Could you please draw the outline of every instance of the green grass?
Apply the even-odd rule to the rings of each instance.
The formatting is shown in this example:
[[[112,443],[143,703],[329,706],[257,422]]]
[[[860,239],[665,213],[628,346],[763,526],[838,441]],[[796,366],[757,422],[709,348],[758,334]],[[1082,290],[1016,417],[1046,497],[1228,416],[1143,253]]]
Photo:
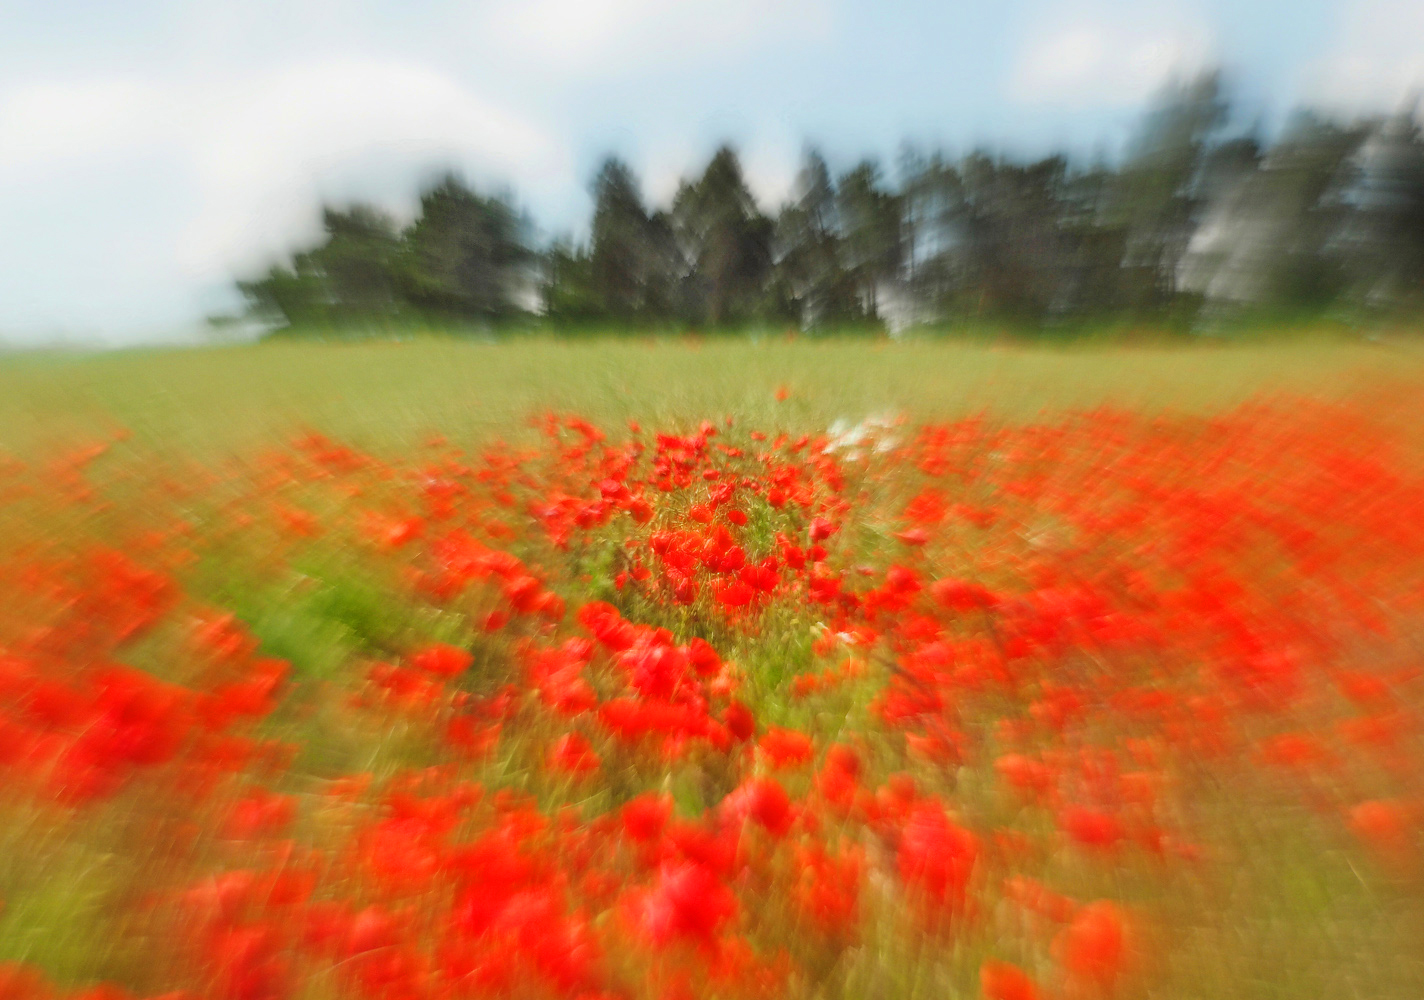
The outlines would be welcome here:
[[[761,426],[822,430],[835,419],[891,410],[918,419],[951,418],[986,409],[1011,419],[1030,419],[1040,413],[1110,403],[1136,408],[1220,409],[1259,393],[1282,391],[1335,398],[1416,384],[1424,373],[1424,348],[1406,342],[1387,345],[1330,340],[1242,345],[1028,348],[946,342],[868,343],[863,340],[788,341],[778,338],[753,342],[746,339],[561,341],[534,339],[488,344],[436,339],[342,344],[290,342],[202,349],[134,350],[104,354],[22,353],[0,359],[0,448],[24,458],[47,456],[56,447],[127,428],[135,445],[195,457],[240,453],[300,429],[312,428],[377,451],[406,446],[436,431],[455,438],[486,440],[515,433],[529,416],[554,408],[610,425],[632,418],[657,426],[728,415]],[[793,394],[781,404],[772,395],[781,384]]]

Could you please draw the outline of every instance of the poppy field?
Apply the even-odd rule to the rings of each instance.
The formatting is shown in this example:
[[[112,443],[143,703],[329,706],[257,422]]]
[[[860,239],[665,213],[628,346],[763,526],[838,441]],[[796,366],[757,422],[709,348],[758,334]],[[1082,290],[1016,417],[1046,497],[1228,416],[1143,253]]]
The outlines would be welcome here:
[[[641,396],[632,346],[617,364],[587,375],[610,402],[588,406],[588,386],[497,391],[499,356],[479,398],[400,410],[393,394],[350,401],[365,422],[332,418],[330,386],[313,387],[303,421],[284,410],[232,429],[233,398],[172,409],[193,424],[162,447],[156,391],[35,410],[63,370],[14,371],[0,481],[0,998],[31,1000],[343,1000],[829,998],[1419,997],[1424,980],[1424,438],[1411,415],[1418,361],[1368,357],[1346,375],[1282,355],[1273,381],[1200,356],[1161,362],[1178,383],[1123,376],[1125,395],[1072,388],[1031,412],[980,402],[1104,358],[1008,357],[954,402],[913,354],[816,375],[826,356],[742,353],[744,368],[699,383],[696,354]],[[895,364],[914,399],[868,411]],[[1204,369],[1218,372],[1199,399],[1172,394]]]

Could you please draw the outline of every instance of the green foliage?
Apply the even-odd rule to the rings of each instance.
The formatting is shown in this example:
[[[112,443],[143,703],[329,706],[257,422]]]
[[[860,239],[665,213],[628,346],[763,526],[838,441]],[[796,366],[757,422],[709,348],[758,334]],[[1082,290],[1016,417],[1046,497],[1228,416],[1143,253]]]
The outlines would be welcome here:
[[[485,330],[534,318],[571,335],[598,330],[733,330],[759,326],[815,331],[988,323],[1057,337],[1066,329],[1157,326],[1219,330],[1257,316],[1396,318],[1424,308],[1424,136],[1411,114],[1342,124],[1302,113],[1269,148],[1249,132],[1233,134],[1227,91],[1217,73],[1169,86],[1142,121],[1121,164],[1082,166],[1059,154],[1028,162],[975,150],[957,161],[908,150],[892,183],[875,160],[863,160],[837,177],[817,150],[809,150],[790,198],[769,215],[751,194],[737,151],[723,145],[699,174],[684,179],[666,208],[649,207],[634,172],[617,157],[605,160],[591,183],[593,209],[586,241],[560,237],[541,250],[509,196],[483,196],[449,174],[425,190],[417,218],[404,230],[372,207],[325,208],[323,241],[255,280],[238,282],[253,315],[292,335],[348,335],[399,324],[443,324]]]
[[[687,263],[687,273],[681,278],[684,315],[695,324],[717,327],[744,322],[759,315],[762,292],[771,269],[772,221],[761,213],[745,181],[737,154],[724,146],[711,159],[701,179],[693,183],[684,182],[675,196],[670,216],[674,238]]]
[[[325,239],[317,247],[295,254],[291,266],[275,266],[261,279],[237,283],[255,316],[295,329],[405,320],[433,320],[488,324],[527,312],[535,280],[526,222],[507,198],[480,196],[454,175],[446,175],[422,193],[418,218],[402,232],[389,217],[368,206],[323,210]]]
[[[507,199],[480,197],[455,176],[449,174],[422,195],[420,215],[404,235],[410,284],[405,297],[419,313],[482,320],[496,320],[520,311],[520,286],[529,282],[528,266],[532,261],[524,223]]]
[[[865,320],[868,311],[859,294],[854,275],[841,263],[846,254],[836,189],[824,159],[814,149],[808,155],[798,176],[794,199],[782,209],[776,223],[773,250],[776,261],[773,292],[781,312],[799,319],[802,325],[812,329]]]
[[[334,323],[392,317],[398,313],[402,270],[402,244],[393,222],[375,209],[358,205],[344,211],[331,208],[323,209],[324,242],[316,248],[296,255],[290,267],[274,266],[263,279],[238,284],[255,313],[265,318],[282,318],[291,323]]]

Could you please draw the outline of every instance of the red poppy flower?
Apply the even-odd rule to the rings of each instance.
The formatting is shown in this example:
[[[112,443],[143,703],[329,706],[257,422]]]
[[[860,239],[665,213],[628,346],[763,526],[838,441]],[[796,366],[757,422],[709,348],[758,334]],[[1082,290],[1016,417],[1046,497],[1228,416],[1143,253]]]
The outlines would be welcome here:
[[[1100,900],[1083,907],[1070,925],[1063,930],[1055,941],[1055,949],[1069,975],[1078,980],[1094,984],[1103,989],[1110,989],[1123,972],[1127,957],[1126,922],[1121,910],[1112,901]]]
[[[549,769],[573,775],[586,775],[599,769],[601,761],[586,737],[579,733],[568,733],[556,740],[549,751],[547,761]]]
[[[969,879],[978,857],[978,844],[973,834],[954,823],[936,801],[926,801],[914,806],[906,822],[899,849],[897,862],[900,874],[906,883],[920,888],[930,900],[952,908],[960,908],[964,903]]]
[[[758,749],[773,769],[781,769],[799,766],[810,761],[813,754],[813,746],[809,737],[798,731],[773,726],[763,736],[759,742]]]
[[[796,819],[786,789],[778,782],[770,778],[752,778],[745,782],[725,798],[720,808],[723,815],[735,823],[742,823],[749,819],[757,822],[775,837],[785,836]]]
[[[637,917],[642,931],[653,943],[664,944],[679,938],[708,944],[725,925],[735,917],[738,907],[735,895],[705,866],[689,862],[670,862],[662,866],[656,886],[642,897],[637,908]]]
[[[744,741],[750,738],[755,732],[755,720],[751,710],[739,702],[732,702],[724,712],[724,724],[736,739]]]
[[[1012,964],[996,961],[987,961],[980,967],[980,980],[982,993],[985,1000],[1037,1000],[1039,994],[1036,986],[1030,977],[1020,968]]]
[[[652,842],[660,836],[672,813],[672,801],[669,796],[646,793],[635,798],[626,803],[621,811],[621,817],[624,831],[630,839],[642,843]]]
[[[464,672],[473,663],[473,655],[468,651],[445,643],[437,643],[428,646],[411,656],[410,661],[414,667],[439,677],[454,677]]]

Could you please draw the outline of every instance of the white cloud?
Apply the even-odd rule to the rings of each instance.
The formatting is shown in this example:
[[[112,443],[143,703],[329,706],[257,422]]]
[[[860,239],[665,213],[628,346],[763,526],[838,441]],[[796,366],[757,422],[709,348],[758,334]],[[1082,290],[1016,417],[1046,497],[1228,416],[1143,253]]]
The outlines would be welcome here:
[[[602,77],[664,65],[676,65],[712,57],[720,58],[781,39],[814,40],[826,36],[833,18],[825,0],[536,0],[506,0],[480,15],[474,30],[520,60],[534,62],[547,72],[576,75],[595,67]]]
[[[29,82],[0,91],[0,228],[7,234],[0,280],[0,328],[123,327],[127,317],[196,315],[192,297],[262,264],[313,234],[319,200],[365,197],[390,206],[411,199],[416,180],[434,166],[467,170],[478,184],[518,182],[520,195],[559,192],[576,180],[566,146],[540,125],[494,102],[451,75],[407,61],[337,58],[200,80],[127,76],[54,83]],[[58,217],[64,218],[65,240],[55,238]]]
[[[1311,70],[1306,96],[1309,102],[1348,112],[1392,110],[1424,89],[1424,5],[1416,0],[1364,0],[1344,5],[1335,48]]]
[[[544,130],[480,97],[450,76],[409,64],[344,59],[296,67],[210,97],[193,136],[192,151],[203,204],[181,245],[189,270],[198,275],[222,272],[288,246],[319,197],[371,196],[370,186],[385,175],[408,197],[411,175],[436,164],[471,168],[487,177],[518,178],[522,190],[544,190],[570,180],[571,167],[565,148]]]
[[[1011,73],[1008,92],[1017,101],[1063,107],[1130,106],[1149,97],[1172,79],[1203,69],[1210,63],[1213,48],[1209,31],[1200,23],[1177,11],[1142,8],[1130,13],[1077,12],[1069,17],[1043,18],[1044,27],[1027,35]]]

